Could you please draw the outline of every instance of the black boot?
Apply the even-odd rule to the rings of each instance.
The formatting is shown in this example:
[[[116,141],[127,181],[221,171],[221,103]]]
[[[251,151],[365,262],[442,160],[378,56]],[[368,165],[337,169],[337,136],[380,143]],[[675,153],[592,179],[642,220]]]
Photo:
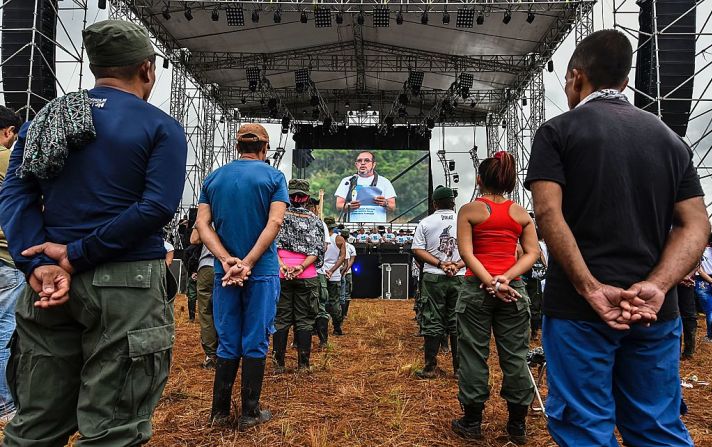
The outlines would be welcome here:
[[[336,319],[333,319],[334,331],[333,330],[334,335],[341,336],[345,335],[344,334],[342,328],[342,321],[338,321],[338,323]]]
[[[188,302],[188,306],[187,304],[189,315],[189,321],[193,321],[195,320],[196,308],[196,300],[190,300],[189,298]]]
[[[250,358],[244,357],[243,362],[241,380],[242,414],[238,421],[238,429],[242,431],[263,423],[269,421],[272,417],[270,410],[261,410],[259,405],[266,360],[265,358]]]
[[[423,369],[415,372],[416,377],[423,379],[432,379],[437,377],[437,356],[441,343],[441,337],[424,336],[424,347],[425,365]]]
[[[289,329],[276,330],[273,336],[273,360],[275,372],[279,373],[283,373],[285,370],[285,355],[287,346]]]
[[[315,324],[318,336],[320,341],[319,346],[321,348],[326,348],[328,341],[328,318],[317,318]]]
[[[350,300],[348,300],[341,306],[342,308],[342,319],[346,319],[346,316],[347,318],[350,302]]]
[[[510,441],[518,445],[523,445],[527,443],[526,434],[526,418],[528,411],[528,405],[523,405],[513,404],[508,402],[507,404],[509,413],[509,417],[507,425],[507,431]]]
[[[478,403],[480,404],[468,405],[463,406],[464,414],[462,418],[452,421],[451,426],[453,431],[462,438],[473,440],[482,439],[481,425],[482,421],[482,414],[484,406],[484,403]]]
[[[694,318],[682,318],[683,332],[683,346],[682,359],[691,359],[695,353],[696,341],[697,320]]]
[[[447,335],[443,335],[441,340],[440,349],[440,353],[444,354],[448,354],[450,351],[450,349],[448,345],[449,341]]]
[[[211,414],[210,419],[211,423],[221,424],[228,421],[230,414],[231,400],[232,390],[239,365],[239,359],[233,360],[220,358],[218,357],[216,361]]]
[[[454,335],[450,335],[450,342],[452,359],[453,369],[454,375],[457,376],[459,368],[458,346],[458,342],[457,335],[452,334]]]
[[[298,370],[310,370],[310,355],[311,351],[312,339],[311,331],[307,330],[300,330],[296,332],[296,337],[298,348]]]

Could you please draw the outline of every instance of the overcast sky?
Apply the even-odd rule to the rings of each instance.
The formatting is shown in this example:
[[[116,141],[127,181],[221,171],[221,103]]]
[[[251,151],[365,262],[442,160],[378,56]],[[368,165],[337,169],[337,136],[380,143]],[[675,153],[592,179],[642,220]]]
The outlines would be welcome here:
[[[434,129],[431,144],[431,152],[433,156],[434,185],[444,183],[444,176],[434,153],[443,148],[448,152],[448,158],[455,159],[460,181],[456,186],[460,192],[458,202],[462,204],[470,199],[474,182],[474,171],[468,151],[477,143],[480,158],[486,157],[486,137],[484,128],[461,127]],[[563,89],[563,81],[566,65],[574,47],[573,31],[553,57],[555,69],[553,73],[544,72],[546,95],[546,119],[551,118],[568,110]],[[83,18],[82,11],[62,11],[63,23],[72,39],[58,27],[58,40],[72,52],[72,40],[78,49]],[[157,69],[158,81],[150,102],[168,112],[171,74],[171,68],[164,70],[159,62]],[[594,6],[595,29],[612,28],[614,24],[612,10],[614,0],[601,0]],[[79,64],[63,63],[58,65],[58,76],[63,87],[67,90],[74,90],[79,86],[80,73]],[[710,127],[711,113],[690,123],[687,139],[692,144]],[[712,67],[708,67],[695,78],[695,96],[699,96],[712,76]],[[86,22],[91,23],[108,18],[108,12],[96,9],[96,2],[90,2]],[[707,0],[698,7],[697,15],[698,29],[702,27],[710,13],[712,2]],[[291,177],[291,155],[289,151],[293,145],[292,139],[281,137],[288,151],[281,166],[287,177]],[[696,149],[696,162],[700,161],[712,144],[712,136],[708,136]],[[81,79],[84,89],[93,85],[93,78],[85,65]],[[709,63],[712,58],[712,51],[697,57],[697,70]],[[712,35],[698,39],[697,52],[712,45]],[[279,125],[267,126],[272,140],[280,140]],[[707,202],[712,201],[712,178],[702,180],[708,196]],[[695,114],[712,109],[712,101],[699,104]],[[626,26],[637,29],[637,15],[628,15]],[[72,59],[66,53],[58,49],[58,61]],[[624,7],[632,11],[638,11],[632,0],[628,0]],[[702,177],[712,170],[701,168],[699,172]],[[707,23],[706,32],[712,34],[712,24]],[[704,96],[708,100],[712,98],[712,92],[708,90]],[[712,165],[708,157],[703,165]],[[628,90],[627,94],[632,99],[632,91]],[[185,199],[189,201],[190,194],[186,194]],[[631,76],[631,85],[635,81]]]

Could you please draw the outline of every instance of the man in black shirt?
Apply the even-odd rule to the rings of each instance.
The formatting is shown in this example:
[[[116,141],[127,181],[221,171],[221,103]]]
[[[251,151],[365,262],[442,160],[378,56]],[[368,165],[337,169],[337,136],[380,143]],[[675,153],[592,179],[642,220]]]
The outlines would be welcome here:
[[[690,149],[656,117],[632,106],[621,92],[626,87],[633,51],[627,37],[618,31],[604,30],[592,34],[577,46],[567,69],[565,90],[571,110],[545,123],[536,134],[525,186],[532,190],[536,217],[551,254],[544,299],[543,342],[548,364],[549,392],[546,406],[550,433],[557,443],[565,446],[618,445],[614,433],[616,425],[626,445],[692,446],[692,441],[679,415],[681,397],[678,365],[681,328],[675,286],[694,266],[701,254],[710,229]]]

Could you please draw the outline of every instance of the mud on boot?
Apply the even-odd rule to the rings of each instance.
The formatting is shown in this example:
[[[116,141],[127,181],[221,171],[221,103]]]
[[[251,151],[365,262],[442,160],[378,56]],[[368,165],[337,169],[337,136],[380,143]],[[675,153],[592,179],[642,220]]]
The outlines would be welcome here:
[[[513,404],[508,402],[509,417],[506,428],[510,441],[518,445],[523,445],[527,443],[526,432],[526,418],[528,411],[528,405],[523,405]]]

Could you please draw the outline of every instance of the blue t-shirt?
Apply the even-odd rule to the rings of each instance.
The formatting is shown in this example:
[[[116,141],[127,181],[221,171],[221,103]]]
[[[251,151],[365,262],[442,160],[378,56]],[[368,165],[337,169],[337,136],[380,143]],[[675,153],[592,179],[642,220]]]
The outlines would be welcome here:
[[[40,265],[56,263],[42,254],[28,259],[19,254],[24,249],[48,241],[67,245],[69,259],[76,271],[83,271],[105,262],[161,259],[165,257],[162,229],[174,216],[182,195],[186,167],[187,145],[183,129],[177,121],[156,107],[129,93],[109,87],[97,87],[89,91],[96,139],[80,149],[70,150],[62,171],[54,178],[40,181],[30,176],[20,179],[15,172],[22,162],[28,123],[21,128],[18,141],[12,152],[7,176],[0,194],[0,223],[8,239],[11,253],[18,267],[27,274]]]
[[[281,172],[259,160],[241,160],[234,161],[218,169],[208,176],[203,185],[199,202],[210,205],[213,222],[217,233],[222,243],[230,255],[243,259],[252,248],[267,224],[271,202],[290,202],[285,177]],[[252,269],[252,275],[278,275],[279,267],[276,244],[272,243]],[[216,273],[223,273],[222,264],[216,260],[215,265]]]

